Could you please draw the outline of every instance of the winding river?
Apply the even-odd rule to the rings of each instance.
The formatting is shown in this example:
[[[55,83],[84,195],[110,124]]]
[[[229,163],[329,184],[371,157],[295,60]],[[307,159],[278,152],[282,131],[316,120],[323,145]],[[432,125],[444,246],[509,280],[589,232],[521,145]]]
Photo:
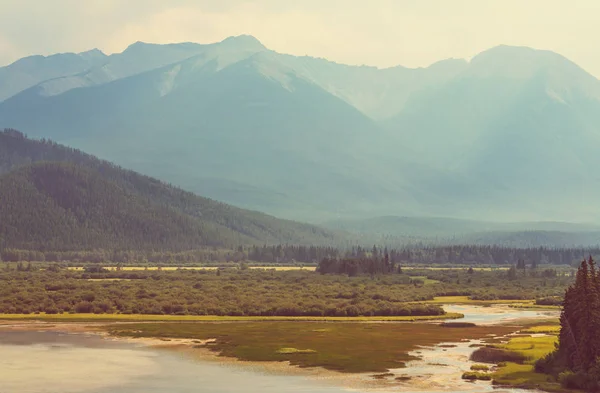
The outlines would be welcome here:
[[[196,392],[219,393],[239,392],[274,393],[299,392],[330,393],[375,391],[416,392],[491,392],[494,388],[487,382],[467,382],[460,379],[462,372],[468,370],[471,364],[468,358],[474,349],[469,346],[477,341],[453,343],[454,347],[443,347],[423,348],[413,353],[422,358],[408,363],[407,368],[390,371],[412,378],[405,383],[389,385],[384,381],[372,382],[367,375],[342,376],[332,377],[329,372],[320,377],[308,375],[267,372],[265,368],[231,362],[221,363],[197,360],[179,353],[120,341],[110,340],[91,334],[73,334],[48,331],[24,331],[3,329],[0,325],[0,393],[189,393]],[[500,323],[523,318],[539,318],[547,313],[498,307],[486,308],[467,306],[445,306],[448,311],[465,313],[465,321],[479,323]],[[520,390],[495,390],[499,392],[520,392]],[[359,382],[353,385],[344,380]]]

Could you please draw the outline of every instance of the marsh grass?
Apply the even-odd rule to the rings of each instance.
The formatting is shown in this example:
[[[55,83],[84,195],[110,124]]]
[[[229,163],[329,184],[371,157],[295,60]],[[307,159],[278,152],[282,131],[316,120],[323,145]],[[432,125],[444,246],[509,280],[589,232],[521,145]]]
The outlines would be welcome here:
[[[465,315],[458,313],[449,313],[438,316],[416,316],[362,317],[302,317],[270,316],[232,316],[178,315],[151,315],[129,314],[89,314],[85,313],[79,314],[75,313],[53,314],[38,313],[40,314],[0,314],[0,320],[31,320],[65,322],[89,322],[100,321],[131,322],[150,322],[154,321],[161,322],[246,322],[261,321],[270,322],[274,321],[325,322],[404,322],[435,321],[445,319],[459,319]]]
[[[322,367],[326,369],[350,373],[368,372],[385,373],[390,369],[404,367],[405,362],[416,359],[408,353],[422,346],[431,346],[444,342],[458,342],[463,339],[478,339],[491,334],[509,334],[515,327],[499,326],[476,327],[469,329],[445,329],[436,324],[374,323],[340,323],[328,324],[326,329],[320,329],[318,324],[302,322],[249,323],[149,323],[110,325],[103,328],[113,335],[130,337],[179,338],[203,340],[212,339],[216,341],[208,348],[222,355],[246,361],[288,361],[292,364],[302,367]],[[310,349],[312,352],[300,351],[280,352],[282,348]]]

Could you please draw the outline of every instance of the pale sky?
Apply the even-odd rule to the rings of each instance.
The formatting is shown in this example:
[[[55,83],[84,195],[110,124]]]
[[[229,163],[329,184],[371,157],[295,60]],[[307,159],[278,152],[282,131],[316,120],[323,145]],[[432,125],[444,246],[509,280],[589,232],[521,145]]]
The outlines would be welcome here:
[[[268,47],[279,52],[320,57],[346,64],[365,64],[383,67],[402,65],[410,67],[426,66],[445,58],[470,58],[481,51],[500,44],[527,46],[555,51],[569,58],[594,75],[600,78],[600,0],[248,0],[0,0],[0,66],[8,64],[22,57],[33,54],[47,55],[59,52],[79,52],[97,47],[108,54],[121,51],[135,41],[164,43],[188,41],[202,43],[216,42],[233,35],[252,34]]]

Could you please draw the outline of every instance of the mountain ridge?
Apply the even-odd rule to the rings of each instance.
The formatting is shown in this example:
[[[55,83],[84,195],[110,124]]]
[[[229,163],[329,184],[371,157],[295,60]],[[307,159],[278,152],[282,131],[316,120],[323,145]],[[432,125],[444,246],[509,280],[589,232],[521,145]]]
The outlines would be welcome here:
[[[116,62],[107,69],[122,71],[113,78],[106,72],[66,78],[41,83],[0,103],[0,125],[24,130],[37,137],[49,137],[218,200],[288,218],[321,223],[330,219],[388,215],[449,216],[476,219],[526,221],[600,221],[600,211],[590,202],[600,197],[600,180],[592,169],[600,164],[594,153],[600,145],[600,81],[561,55],[529,48],[500,46],[481,53],[469,62],[458,59],[442,61],[420,69],[349,66],[307,56],[298,57],[270,51],[253,37],[232,38],[215,44],[168,47],[137,43],[142,51],[156,52],[152,65],[120,67]]]

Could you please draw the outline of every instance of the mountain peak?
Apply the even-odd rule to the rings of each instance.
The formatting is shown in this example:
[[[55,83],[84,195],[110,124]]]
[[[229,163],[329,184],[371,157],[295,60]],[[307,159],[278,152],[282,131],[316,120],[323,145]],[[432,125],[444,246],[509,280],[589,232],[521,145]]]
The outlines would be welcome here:
[[[92,61],[103,59],[107,57],[107,55],[100,50],[96,48],[94,48],[94,49],[79,53],[77,54],[81,57]]]
[[[240,35],[238,36],[231,36],[221,41],[221,45],[229,45],[237,47],[241,49],[263,50],[267,49],[258,39],[251,35]]]
[[[137,50],[144,47],[151,45],[153,45],[140,41],[136,41],[128,46],[125,50],[124,52],[128,52],[133,50]]]
[[[473,58],[470,63],[471,73],[477,76],[489,76],[493,75],[513,78],[526,79],[531,77],[535,74],[542,70],[555,69],[567,74],[571,74],[581,69],[563,56],[557,53],[546,50],[540,50],[522,46],[516,46],[500,45],[480,53]]]

